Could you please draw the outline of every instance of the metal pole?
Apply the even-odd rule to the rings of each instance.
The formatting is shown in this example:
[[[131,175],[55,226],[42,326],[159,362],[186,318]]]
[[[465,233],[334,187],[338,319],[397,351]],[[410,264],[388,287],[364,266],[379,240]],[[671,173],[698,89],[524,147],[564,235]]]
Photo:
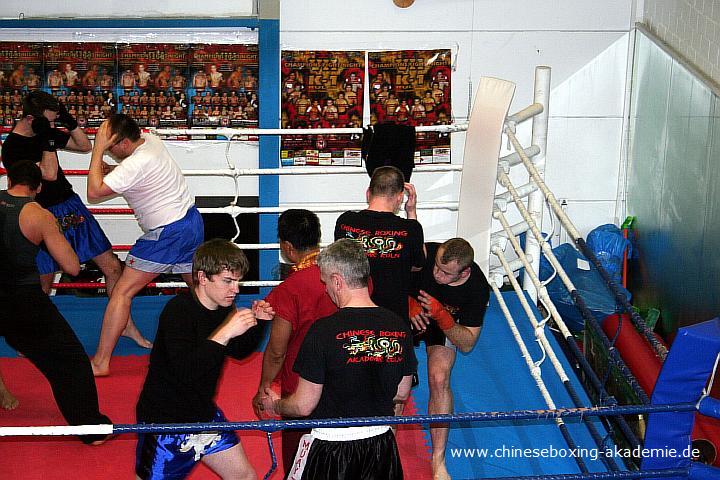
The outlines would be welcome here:
[[[537,66],[535,72],[534,103],[543,105],[543,111],[532,118],[532,145],[539,147],[540,153],[533,158],[534,163],[543,178],[547,145],[548,115],[550,90],[551,68],[546,66]],[[528,209],[533,220],[542,232],[543,207],[544,199],[542,192],[536,191],[528,195]],[[532,258],[532,267],[535,272],[539,274],[540,256],[540,248],[537,239],[531,235],[526,235],[525,253]],[[537,302],[537,292],[528,272],[524,272],[523,287],[535,302]]]

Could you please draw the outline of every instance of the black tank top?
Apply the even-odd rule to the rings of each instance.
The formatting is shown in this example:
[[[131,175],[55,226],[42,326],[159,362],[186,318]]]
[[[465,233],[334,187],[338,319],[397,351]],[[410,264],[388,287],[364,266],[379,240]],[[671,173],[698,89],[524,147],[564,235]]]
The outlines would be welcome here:
[[[39,247],[28,240],[21,232],[19,221],[20,214],[25,205],[35,200],[33,198],[12,196],[4,190],[0,192],[0,285],[13,286],[40,285],[39,272],[36,263],[36,257]]]

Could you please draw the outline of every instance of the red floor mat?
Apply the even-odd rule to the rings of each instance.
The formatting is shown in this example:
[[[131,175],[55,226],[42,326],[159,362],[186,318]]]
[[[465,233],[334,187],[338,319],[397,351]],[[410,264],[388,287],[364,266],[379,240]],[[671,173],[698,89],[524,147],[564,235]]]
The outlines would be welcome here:
[[[134,435],[122,435],[99,447],[85,446],[77,440],[65,437],[0,437],[0,478],[17,480],[124,479],[134,478],[134,464],[136,440]],[[52,396],[48,383],[25,358],[1,358],[0,369],[9,388],[21,400],[20,408],[10,412],[0,409],[0,426],[65,425]],[[144,379],[148,356],[113,357],[113,373],[111,377],[97,379],[101,410],[117,424],[135,423],[134,407]],[[259,379],[262,356],[258,353],[243,362],[229,361],[219,388],[218,403],[229,420],[255,420],[250,403]],[[398,441],[406,478],[419,479],[431,479],[429,450],[419,425],[400,427]],[[271,465],[265,434],[260,432],[239,432],[243,446],[259,477],[263,478]],[[189,478],[195,480],[218,478],[203,466],[198,466]],[[412,398],[405,410],[408,415],[416,414]],[[280,452],[280,439],[277,433],[274,442],[276,452]],[[282,475],[276,472],[271,479],[281,479]]]

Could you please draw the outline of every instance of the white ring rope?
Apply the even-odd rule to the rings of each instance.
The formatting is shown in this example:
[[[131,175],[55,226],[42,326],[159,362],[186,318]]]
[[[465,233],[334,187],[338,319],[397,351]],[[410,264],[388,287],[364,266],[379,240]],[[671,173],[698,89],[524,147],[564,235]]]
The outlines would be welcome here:
[[[500,307],[505,317],[509,327],[526,363],[535,382],[548,408],[552,410],[556,408],[553,400],[541,376],[540,367],[534,363],[520,334],[509,310],[495,282],[491,280],[490,284],[497,299]],[[559,427],[565,422],[560,418],[556,418],[556,423]]]
[[[533,181],[541,191],[562,224],[574,240],[581,237],[573,223],[562,209],[554,194],[549,189],[541,177],[535,166],[530,159],[525,153],[523,148],[511,128],[506,127],[505,132],[507,136],[523,163]]]
[[[237,136],[280,135],[329,135],[352,134],[363,134],[365,129],[358,127],[353,128],[333,128],[299,129],[259,128],[227,128],[193,129],[182,129],[166,128],[148,129],[159,135],[174,135],[193,136],[220,135],[229,138]],[[446,125],[418,126],[414,128],[416,132],[426,132],[449,133],[463,132],[467,130],[469,124],[452,124]]]
[[[113,433],[114,424],[95,424],[93,425],[57,426],[40,426],[6,427],[0,427],[0,437],[9,436],[55,436],[78,435],[109,435]]]
[[[503,252],[496,246],[494,254],[498,256],[521,303],[533,328],[536,339],[543,353],[543,361],[546,353],[551,362],[560,379],[563,383],[570,380],[568,376],[556,355],[545,334],[544,327],[549,317],[540,322],[537,321],[535,314],[528,302],[522,289],[512,271]]]
[[[561,332],[565,338],[572,337],[571,333],[562,319],[556,308],[550,299],[545,286],[541,283],[537,274],[532,268],[519,243],[515,237],[508,237],[519,259],[525,268],[538,292],[538,297],[546,308],[551,314]],[[529,214],[520,200],[517,197],[515,203],[523,217],[530,227],[534,235],[537,228]],[[552,252],[551,250],[548,258],[555,267],[561,278],[565,277],[569,281],[565,285],[571,291],[569,285],[574,289],[574,287]],[[501,182],[515,198],[516,193],[514,188],[508,177],[503,172]],[[496,209],[493,216],[500,221],[504,229],[510,227],[503,213]],[[548,255],[544,247],[547,246],[542,240],[542,235],[539,235],[539,241],[544,254]]]
[[[219,169],[201,169],[181,170],[185,176],[224,176],[233,177],[263,175],[313,175],[336,174],[362,174],[367,175],[367,171],[365,167],[355,166],[312,166],[308,167],[290,167],[268,168],[239,168]],[[438,164],[436,165],[419,165],[414,168],[413,173],[425,173],[462,171],[462,164]]]
[[[362,210],[367,207],[367,203],[359,203],[337,204],[328,205],[324,204],[287,204],[283,206],[273,207],[240,207],[236,206],[216,207],[199,207],[198,210],[202,213],[225,213],[233,216],[250,213],[265,214],[281,213],[289,209],[300,208],[304,208],[319,213],[323,213],[342,212],[350,210]],[[426,202],[417,206],[417,210],[449,210],[453,211],[458,209],[458,202]],[[118,206],[108,207],[98,207],[92,206],[92,212],[98,214],[104,214],[103,210],[113,213],[118,210]],[[122,210],[127,207],[121,207]]]

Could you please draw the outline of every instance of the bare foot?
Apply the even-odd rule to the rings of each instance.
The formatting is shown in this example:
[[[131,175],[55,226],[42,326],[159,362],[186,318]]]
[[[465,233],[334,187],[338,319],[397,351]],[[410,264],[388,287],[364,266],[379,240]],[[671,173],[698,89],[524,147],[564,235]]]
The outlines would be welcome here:
[[[150,349],[154,345],[150,341],[143,337],[141,333],[137,328],[133,321],[131,319],[125,328],[122,333],[122,335],[131,339],[135,341],[137,345],[143,348]]]
[[[4,388],[0,389],[0,407],[6,410],[12,410],[18,407],[19,403],[17,399],[11,392]]]
[[[444,461],[438,464],[433,464],[432,471],[433,469],[433,480],[451,480],[452,477],[449,474],[446,468]]]
[[[103,377],[108,376],[110,375],[110,371],[109,364],[101,365],[97,365],[94,360],[91,360],[91,366],[93,371],[93,375],[96,377]]]
[[[91,446],[99,446],[110,440],[116,436],[117,435],[109,434],[103,438],[99,440],[94,441],[89,444]]]

